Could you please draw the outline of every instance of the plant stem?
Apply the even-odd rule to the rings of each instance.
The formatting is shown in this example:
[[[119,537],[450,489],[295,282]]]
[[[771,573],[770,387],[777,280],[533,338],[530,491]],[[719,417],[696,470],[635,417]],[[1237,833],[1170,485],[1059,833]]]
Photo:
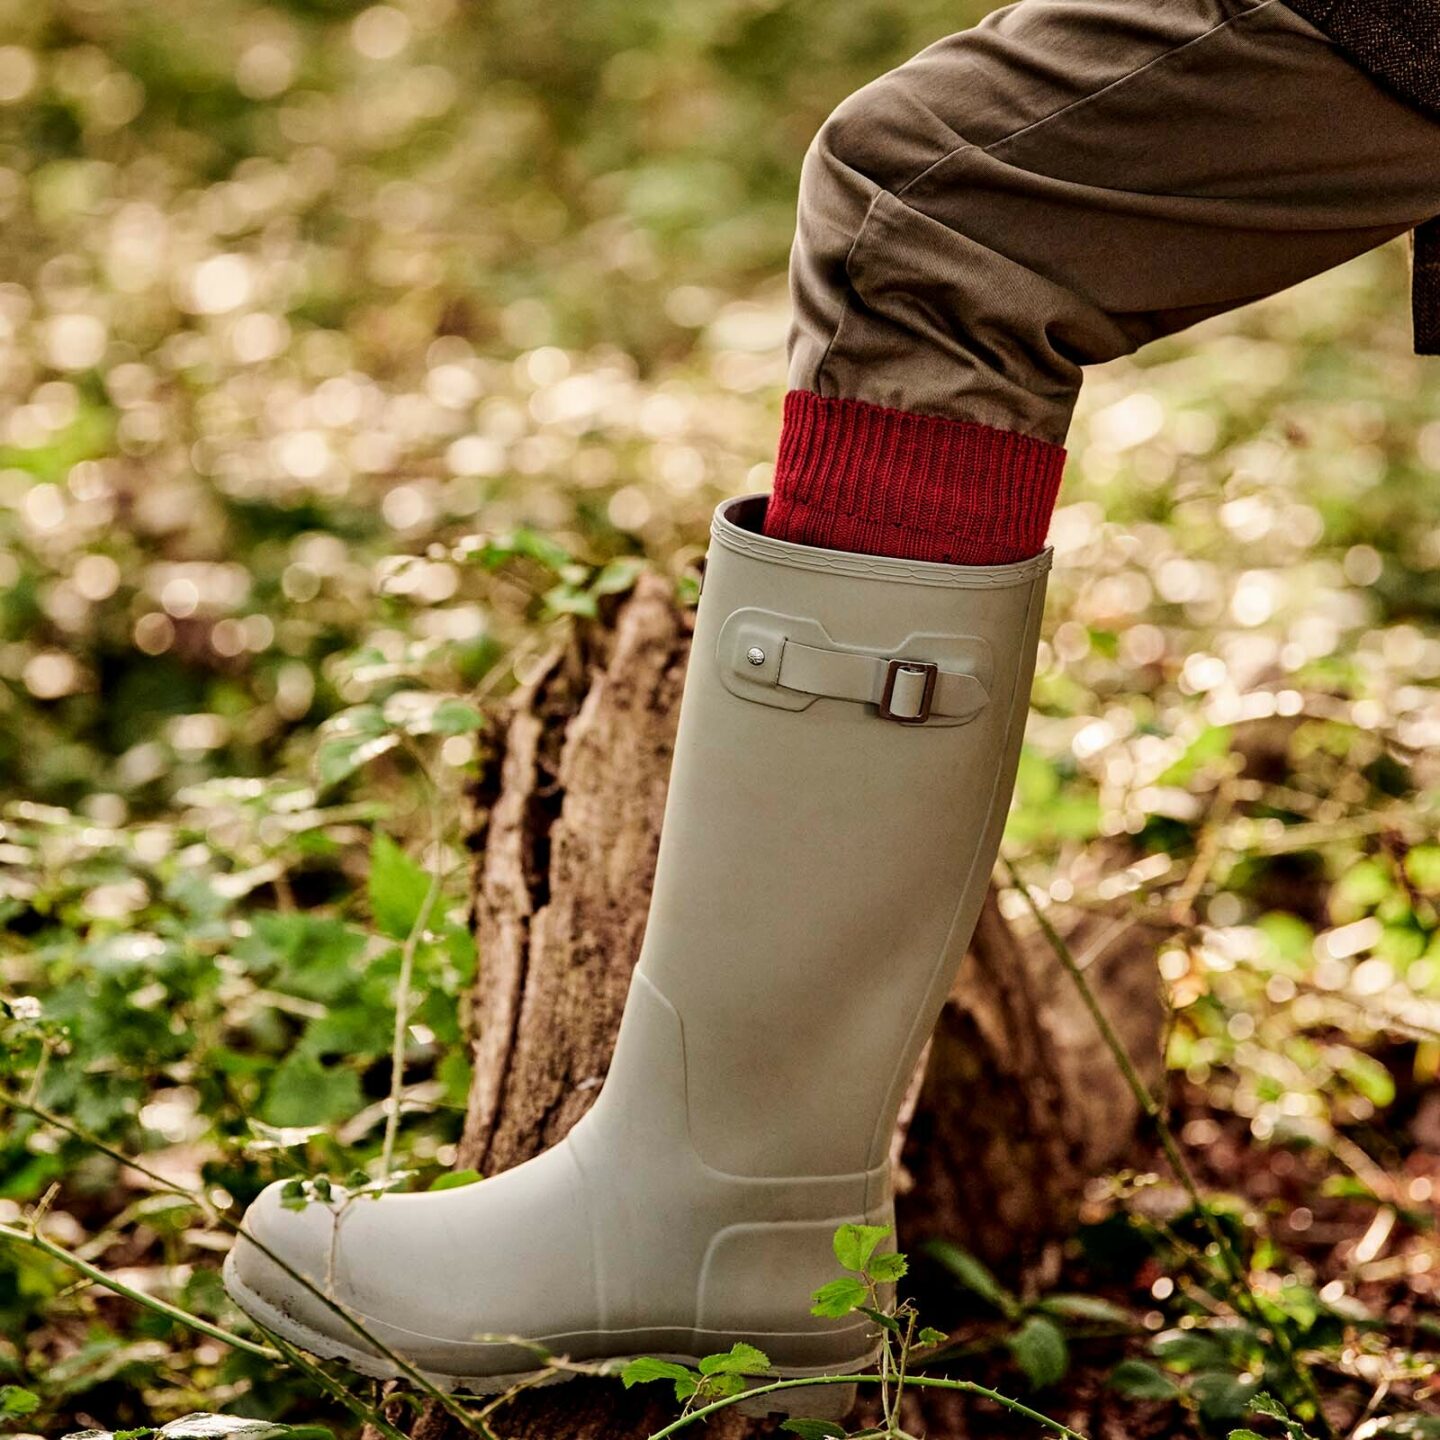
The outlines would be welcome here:
[[[692,1424],[734,1404],[778,1392],[815,1385],[850,1384],[874,1385],[881,1382],[877,1374],[812,1377],[780,1381],[746,1390],[694,1410],[652,1434],[647,1440],[664,1440]],[[1013,1413],[1030,1420],[1065,1440],[1088,1440],[1085,1436],[1049,1417],[978,1383],[919,1375],[909,1377],[907,1384],[919,1387],[937,1388],[973,1394],[988,1399]]]
[[[433,851],[429,887],[402,948],[401,966],[397,981],[391,1055],[390,1086],[380,1164],[381,1178],[390,1176],[398,1133],[403,1085],[404,1055],[410,1010],[410,991],[418,948],[428,926],[431,914],[441,894],[445,877],[444,854],[444,824],[441,816],[436,784],[422,757],[415,754],[429,793]]]
[[[453,1416],[471,1433],[483,1434],[483,1429],[477,1430],[474,1418],[454,1397],[442,1391],[406,1360],[372,1333],[346,1308],[334,1300],[271,1247],[247,1230],[238,1222],[216,1212],[203,1196],[183,1187],[128,1157],[78,1126],[34,1105],[0,1091],[0,1103],[30,1114],[155,1181],[162,1190],[182,1196],[201,1208],[214,1223],[236,1235],[242,1235],[291,1279],[316,1299],[372,1349],[395,1366],[400,1375]]]
[[[1226,1233],[1202,1197],[1200,1189],[1161,1106],[1144,1083],[1068,945],[1041,910],[1010,858],[1001,856],[1011,881],[1056,955],[1074,983],[1103,1040],[1141,1110],[1153,1126],[1169,1165],[1190,1199],[1217,1248],[1229,1275],[1231,1300],[1268,1329],[1289,1370],[1315,1408],[1315,1420],[1325,1440],[1333,1440],[1333,1431],[1324,1412],[1314,1376],[1297,1354],[1285,1326],[1268,1321],[1251,1288],[1245,1270]]]
[[[191,1329],[264,1360],[279,1361],[283,1358],[277,1350],[253,1342],[202,1319],[178,1307],[125,1284],[38,1233],[6,1224],[0,1224],[0,1238],[38,1250],[107,1289]]]

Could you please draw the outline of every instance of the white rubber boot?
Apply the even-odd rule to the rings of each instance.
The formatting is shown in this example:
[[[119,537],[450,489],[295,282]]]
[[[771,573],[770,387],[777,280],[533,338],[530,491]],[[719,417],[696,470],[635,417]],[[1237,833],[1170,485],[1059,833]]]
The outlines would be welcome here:
[[[873,1351],[869,1322],[811,1317],[811,1292],[837,1275],[831,1236],[843,1222],[891,1223],[888,1147],[902,1095],[974,929],[1008,806],[1028,702],[1049,554],[1011,566],[973,568],[893,560],[792,545],[762,536],[763,496],[730,501],[718,509],[686,686],[652,906],[610,1073],[595,1106],[560,1145],[524,1165],[464,1188],[285,1208],[274,1185],[248,1211],[246,1228],[442,1387],[495,1390],[538,1368],[533,1351],[492,1337],[521,1336],[574,1359],[660,1355],[693,1359],[751,1341],[788,1377],[865,1365]],[[333,1313],[242,1237],[225,1266],[228,1291],[260,1323],[316,1354],[344,1358],[366,1375],[396,1373]],[[827,1386],[790,1392],[807,1410]]]

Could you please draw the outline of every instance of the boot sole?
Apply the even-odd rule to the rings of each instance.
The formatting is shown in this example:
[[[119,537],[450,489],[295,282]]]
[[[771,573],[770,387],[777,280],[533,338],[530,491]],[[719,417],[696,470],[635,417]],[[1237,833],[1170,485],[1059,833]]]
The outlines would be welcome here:
[[[382,1381],[403,1379],[405,1374],[388,1359],[349,1345],[297,1321],[242,1283],[228,1255],[224,1267],[224,1285],[229,1296],[256,1324],[290,1344],[321,1359],[336,1360],[365,1377]],[[841,1421],[856,1404],[857,1388],[855,1384],[814,1386],[737,1401],[736,1408],[748,1416],[762,1417],[769,1414]],[[502,1374],[468,1375],[429,1371],[415,1365],[414,1371],[441,1393],[498,1394],[519,1386],[533,1389],[546,1388],[577,1378],[572,1372],[562,1371],[547,1375],[543,1369]],[[803,1368],[775,1366],[770,1377],[756,1379],[752,1389],[780,1379],[810,1378],[867,1369],[874,1357],[864,1356],[834,1366]],[[621,1368],[635,1358],[650,1357],[696,1367],[701,1357],[678,1352],[660,1353],[648,1351],[604,1357],[599,1363],[614,1367],[617,1384]]]

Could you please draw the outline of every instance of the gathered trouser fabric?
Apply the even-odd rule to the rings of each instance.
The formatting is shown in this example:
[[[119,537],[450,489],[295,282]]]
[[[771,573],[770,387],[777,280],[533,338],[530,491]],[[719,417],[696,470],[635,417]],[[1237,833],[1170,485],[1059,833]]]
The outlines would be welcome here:
[[[1281,0],[1024,0],[929,48],[844,101],[824,125],[805,159],[792,266],[791,388],[818,396],[1006,431],[1058,446],[1065,437],[1084,366],[1129,353],[1145,342],[1288,286],[1379,244],[1440,212],[1440,122],[1380,86]],[[793,434],[792,499],[818,515],[828,474],[846,469],[835,437],[812,428]]]

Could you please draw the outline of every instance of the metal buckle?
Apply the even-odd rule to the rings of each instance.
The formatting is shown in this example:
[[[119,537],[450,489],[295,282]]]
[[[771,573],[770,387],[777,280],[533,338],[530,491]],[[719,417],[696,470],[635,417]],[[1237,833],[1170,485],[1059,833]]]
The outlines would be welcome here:
[[[930,718],[932,702],[940,670],[938,662],[909,659],[892,659],[888,661],[878,712],[880,717],[901,724],[923,724]],[[897,677],[901,673],[922,673],[927,677],[921,699],[919,713],[913,716],[895,714],[890,707]]]

